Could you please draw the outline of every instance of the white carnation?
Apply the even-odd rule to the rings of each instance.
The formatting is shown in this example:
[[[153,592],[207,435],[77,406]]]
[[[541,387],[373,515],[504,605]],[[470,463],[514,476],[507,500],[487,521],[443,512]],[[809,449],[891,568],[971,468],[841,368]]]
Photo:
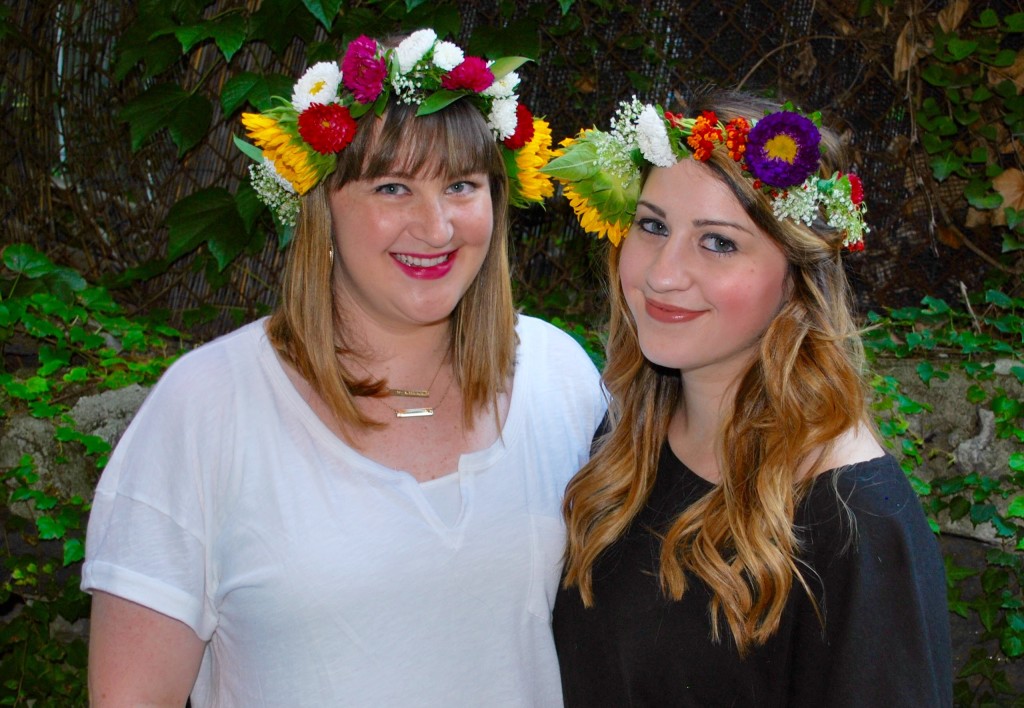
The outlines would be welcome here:
[[[497,140],[504,140],[514,135],[517,124],[517,97],[500,98],[493,101],[490,113],[488,117],[488,125]]]
[[[432,29],[422,29],[414,32],[400,43],[395,51],[400,73],[405,74],[412,70],[431,48],[438,37]]]
[[[640,114],[636,122],[637,132],[636,139],[642,154],[647,161],[659,167],[672,167],[677,161],[671,145],[663,119],[654,106],[647,105]]]
[[[329,104],[337,101],[338,95],[338,89],[342,79],[342,73],[338,66],[335,62],[320,62],[307,69],[293,87],[292,104],[299,113],[305,110],[313,103]]]
[[[510,72],[499,79],[495,80],[490,87],[481,92],[484,96],[491,96],[497,98],[507,98],[512,97],[520,81],[519,75],[515,72]]]
[[[461,48],[451,42],[443,41],[434,46],[433,57],[433,63],[438,67],[444,71],[450,71],[463,62],[464,58],[464,54]]]

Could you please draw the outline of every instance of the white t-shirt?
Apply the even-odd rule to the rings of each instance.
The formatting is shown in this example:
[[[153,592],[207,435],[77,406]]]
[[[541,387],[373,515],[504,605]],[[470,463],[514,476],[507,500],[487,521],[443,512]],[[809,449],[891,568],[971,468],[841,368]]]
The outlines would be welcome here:
[[[81,587],[115,594],[182,621],[208,642],[192,698],[193,706],[560,706],[559,670],[550,629],[550,612],[560,574],[564,535],[559,506],[566,483],[588,457],[591,438],[607,406],[594,365],[570,336],[542,321],[520,315],[516,373],[503,435],[490,448],[462,456],[457,469],[459,513],[439,513],[414,478],[366,459],[331,433],[289,382],[259,320],[185,355],[164,374],[116,447],[97,488],[89,523]]]

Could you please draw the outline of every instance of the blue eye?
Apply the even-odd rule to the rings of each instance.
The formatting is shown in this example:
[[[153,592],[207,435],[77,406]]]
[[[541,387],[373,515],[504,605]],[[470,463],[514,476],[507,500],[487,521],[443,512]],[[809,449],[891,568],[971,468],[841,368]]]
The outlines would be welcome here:
[[[664,236],[668,234],[668,228],[664,223],[656,219],[648,218],[641,218],[634,223],[643,231],[655,235]]]
[[[701,237],[701,244],[703,248],[716,253],[730,253],[737,250],[736,244],[733,240],[717,234],[708,234]]]
[[[389,195],[397,195],[406,189],[403,185],[396,183],[388,183],[377,186],[375,190],[376,192]]]

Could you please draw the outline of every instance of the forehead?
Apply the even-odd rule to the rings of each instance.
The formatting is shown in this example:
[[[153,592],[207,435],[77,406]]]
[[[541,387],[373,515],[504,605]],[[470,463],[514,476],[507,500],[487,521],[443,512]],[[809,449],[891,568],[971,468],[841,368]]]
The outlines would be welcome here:
[[[692,159],[685,159],[668,168],[654,167],[648,175],[639,199],[667,214],[692,220],[717,220],[727,216],[731,221],[742,220],[745,225],[753,223],[740,201],[729,186],[714,170],[700,162]]]

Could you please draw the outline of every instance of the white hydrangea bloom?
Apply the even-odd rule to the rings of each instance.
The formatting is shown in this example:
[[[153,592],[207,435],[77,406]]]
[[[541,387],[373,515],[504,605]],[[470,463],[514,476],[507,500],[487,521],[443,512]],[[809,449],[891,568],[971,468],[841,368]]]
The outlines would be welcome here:
[[[447,41],[443,41],[434,46],[433,57],[433,64],[444,71],[450,71],[463,62],[464,56],[463,50],[453,43]]]
[[[645,107],[634,94],[631,100],[621,102],[611,121],[611,135],[621,141],[626,150],[630,150],[637,146],[637,120]]]
[[[817,177],[811,177],[799,186],[791,188],[772,201],[773,211],[777,219],[788,218],[797,222],[802,222],[808,226],[812,225],[819,214],[820,193],[817,188]]]
[[[514,135],[517,124],[517,95],[507,98],[500,98],[493,101],[490,113],[488,117],[488,125],[497,140],[504,140]]]
[[[675,164],[677,160],[672,148],[663,119],[654,106],[646,105],[637,120],[637,142],[642,154],[647,161],[659,167],[670,167]]]
[[[249,166],[253,186],[260,200],[272,210],[280,222],[287,225],[295,225],[301,202],[292,185],[277,172],[272,161],[266,160],[258,164]]]
[[[614,175],[622,182],[624,188],[629,188],[640,176],[640,172],[631,155],[632,147],[623,143],[619,138],[612,134],[601,131],[593,131],[588,138],[594,145],[599,166],[601,170]]]
[[[431,48],[438,37],[432,29],[422,29],[414,32],[400,43],[395,51],[400,73],[405,74],[412,70]]]
[[[494,81],[491,86],[480,93],[485,96],[489,96],[497,98],[507,98],[513,96],[515,91],[519,84],[520,78],[518,74],[513,71]]]
[[[329,104],[337,101],[338,95],[338,89],[342,79],[342,73],[338,66],[335,62],[320,62],[310,67],[296,83],[293,88],[292,103],[297,111],[301,113],[313,103]]]

